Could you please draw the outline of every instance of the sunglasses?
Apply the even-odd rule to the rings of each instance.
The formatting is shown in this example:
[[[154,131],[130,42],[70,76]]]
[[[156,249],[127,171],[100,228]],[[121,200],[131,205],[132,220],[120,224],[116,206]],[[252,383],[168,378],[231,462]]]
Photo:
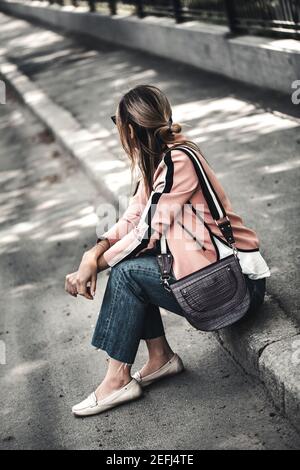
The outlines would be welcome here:
[[[116,126],[116,115],[112,115],[114,116],[111,116],[111,119]]]

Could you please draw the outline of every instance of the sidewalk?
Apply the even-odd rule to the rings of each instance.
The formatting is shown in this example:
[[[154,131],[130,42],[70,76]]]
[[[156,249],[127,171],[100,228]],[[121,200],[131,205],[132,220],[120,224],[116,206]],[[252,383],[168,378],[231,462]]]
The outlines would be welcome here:
[[[88,44],[59,34],[1,14],[0,19],[0,31],[1,48],[0,69],[35,113],[43,120],[68,151],[76,157],[93,181],[108,199],[116,201],[119,194],[128,194],[129,171],[114,128],[110,120],[120,95],[136,83],[152,83],[162,88],[170,99],[173,109],[174,120],[186,124],[185,133],[199,145],[217,173],[229,195],[237,212],[242,214],[246,224],[258,231],[261,242],[261,250],[272,270],[272,276],[268,283],[268,296],[264,313],[254,324],[228,330],[220,335],[220,340],[246,370],[255,373],[264,382],[277,405],[298,425],[300,394],[299,365],[295,348],[299,347],[299,332],[300,314],[297,301],[298,272],[295,261],[298,232],[296,215],[299,210],[299,199],[297,195],[300,140],[296,106],[290,103],[289,98],[246,87],[188,67],[130,50],[117,48],[108,44]]]

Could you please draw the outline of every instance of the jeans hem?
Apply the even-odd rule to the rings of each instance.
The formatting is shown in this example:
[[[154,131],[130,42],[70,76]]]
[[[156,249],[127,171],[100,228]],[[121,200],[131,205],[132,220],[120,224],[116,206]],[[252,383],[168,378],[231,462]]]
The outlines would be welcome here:
[[[131,358],[121,357],[120,355],[116,354],[110,352],[108,348],[102,345],[97,344],[92,342],[92,346],[99,350],[99,349],[105,352],[109,357],[113,359],[131,366],[134,362],[135,360],[135,356],[134,358],[130,357]]]
[[[159,338],[163,336],[165,336],[165,331],[162,332],[158,334],[154,334],[146,336],[143,336],[142,335],[141,340],[149,340]]]

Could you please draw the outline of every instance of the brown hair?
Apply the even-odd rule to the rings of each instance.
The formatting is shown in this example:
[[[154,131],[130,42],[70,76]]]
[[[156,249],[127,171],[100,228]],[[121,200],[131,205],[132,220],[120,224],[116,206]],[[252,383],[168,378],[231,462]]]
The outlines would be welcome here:
[[[132,174],[137,164],[140,169],[147,193],[150,194],[152,189],[154,173],[159,163],[163,157],[163,153],[168,149],[167,144],[175,144],[176,134],[181,134],[182,126],[178,123],[172,123],[172,112],[170,104],[164,93],[157,87],[150,85],[138,85],[123,95],[117,107],[116,122],[120,137],[121,143],[131,162],[131,168]],[[190,141],[186,140],[183,144],[192,146],[195,150],[200,151],[197,145]],[[131,139],[129,124],[133,127],[134,137]]]

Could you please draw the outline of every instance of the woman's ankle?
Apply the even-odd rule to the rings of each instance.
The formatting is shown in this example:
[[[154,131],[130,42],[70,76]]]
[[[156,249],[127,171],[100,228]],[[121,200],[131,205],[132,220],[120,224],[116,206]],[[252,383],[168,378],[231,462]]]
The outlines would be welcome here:
[[[161,360],[166,359],[166,361],[173,357],[174,353],[171,348],[165,336],[162,336],[162,337],[146,340],[147,347],[150,361],[151,360]]]
[[[109,385],[110,385],[115,388],[120,388],[130,382],[132,379],[131,375],[130,375],[110,376],[109,374],[104,378],[104,382]]]
[[[171,350],[152,350],[154,351],[149,351],[149,361],[161,361],[165,360],[166,362],[171,359],[174,355],[174,352]]]
[[[109,394],[122,388],[128,384],[132,379],[130,375],[130,377],[121,376],[123,377],[112,377],[106,376],[99,386],[97,388],[95,392],[96,394],[97,399],[105,398],[105,396],[109,395]]]

